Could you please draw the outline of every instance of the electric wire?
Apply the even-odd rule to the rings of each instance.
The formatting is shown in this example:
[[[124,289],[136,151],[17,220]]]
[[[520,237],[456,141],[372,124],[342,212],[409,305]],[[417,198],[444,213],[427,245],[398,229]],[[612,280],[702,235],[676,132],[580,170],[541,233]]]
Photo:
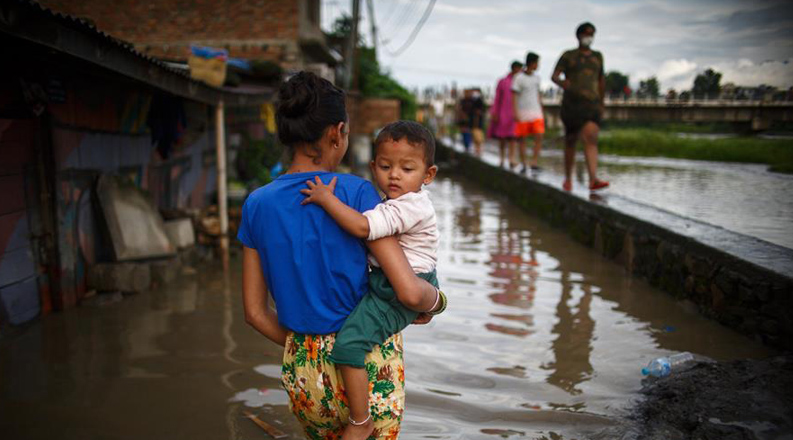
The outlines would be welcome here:
[[[403,53],[412,44],[425,23],[431,14],[436,0],[430,0],[425,10],[423,15],[419,21],[416,25],[408,38],[403,45],[396,50],[392,52],[386,44],[385,46],[387,50],[392,57],[397,57]]]

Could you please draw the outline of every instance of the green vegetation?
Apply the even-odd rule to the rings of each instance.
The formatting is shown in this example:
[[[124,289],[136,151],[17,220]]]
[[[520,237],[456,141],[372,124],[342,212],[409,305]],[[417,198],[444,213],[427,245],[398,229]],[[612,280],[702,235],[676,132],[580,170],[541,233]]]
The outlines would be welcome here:
[[[400,101],[401,119],[415,120],[418,107],[416,97],[411,93],[380,66],[374,48],[362,44],[362,39],[358,37],[358,46],[356,52],[356,64],[355,68],[357,72],[359,89],[363,97],[396,99]],[[334,22],[333,29],[328,35],[331,45],[336,46],[340,52],[345,53],[347,39],[352,31],[352,18],[348,15],[343,15]],[[359,35],[361,30],[359,26]]]
[[[359,47],[358,52],[359,86],[362,95],[366,97],[387,98],[396,99],[400,101],[401,119],[415,120],[417,108],[418,108],[415,96],[382,69],[377,60],[375,50],[370,47]]]
[[[692,92],[695,96],[700,96],[717,97],[721,91],[721,87],[720,82],[722,74],[711,69],[707,69],[706,71],[696,76],[693,87]]]
[[[629,76],[622,73],[618,71],[611,71],[606,74],[605,80],[606,86],[606,93],[611,95],[615,95],[623,93],[625,88],[629,85]]]
[[[266,135],[264,139],[251,139],[246,137],[241,149],[239,151],[236,165],[239,176],[243,182],[250,183],[255,187],[264,185],[272,181],[270,170],[278,163],[282,156],[284,151],[283,146],[277,141],[273,135]]]
[[[674,133],[662,130],[639,128],[620,128],[602,132],[598,147],[602,153],[627,156],[660,157],[700,160],[768,164],[771,171],[793,173],[793,140],[763,139],[747,137],[740,137],[716,139],[686,138],[678,136]]]
[[[708,133],[733,133],[740,134],[739,127],[731,123],[697,123],[675,122],[632,121],[605,121],[601,129],[610,131],[614,130],[633,129],[647,129],[671,134],[678,133],[707,134]]]
[[[642,98],[655,98],[659,96],[660,92],[660,84],[655,76],[653,76],[645,80],[640,81],[639,85],[639,89],[637,91],[637,95]]]

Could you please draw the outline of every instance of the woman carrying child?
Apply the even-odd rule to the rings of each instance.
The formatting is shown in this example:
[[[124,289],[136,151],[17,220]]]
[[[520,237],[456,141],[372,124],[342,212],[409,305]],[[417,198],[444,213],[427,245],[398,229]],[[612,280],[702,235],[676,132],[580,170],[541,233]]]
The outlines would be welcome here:
[[[415,275],[396,238],[392,236],[365,242],[347,233],[320,206],[302,206],[305,181],[317,178],[328,184],[335,178],[335,197],[359,212],[371,210],[381,202],[372,184],[355,176],[334,173],[348,147],[348,128],[344,92],[313,74],[300,72],[281,86],[277,111],[278,137],[292,154],[291,165],[285,174],[251,194],[245,203],[238,237],[243,244],[243,295],[246,321],[267,338],[285,347],[281,380],[290,397],[290,406],[310,439],[340,438],[350,417],[341,374],[329,357],[335,343],[335,334],[368,291],[367,248],[377,261],[402,303],[413,310],[435,312],[441,308],[438,289]],[[368,397],[387,402],[372,413],[374,438],[397,438],[404,409],[404,370],[401,333],[395,333],[365,356],[366,368],[374,371],[381,386]],[[419,313],[416,323],[428,323],[432,315]],[[269,307],[268,291],[275,303],[275,311]]]

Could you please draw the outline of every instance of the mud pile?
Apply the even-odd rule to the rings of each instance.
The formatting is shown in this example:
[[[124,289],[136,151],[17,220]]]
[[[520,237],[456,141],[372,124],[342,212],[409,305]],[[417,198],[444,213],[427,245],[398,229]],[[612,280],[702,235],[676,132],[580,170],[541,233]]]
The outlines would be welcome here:
[[[633,419],[639,427],[638,439],[657,440],[700,439],[705,440],[755,440],[793,438],[793,355],[785,355],[761,360],[744,360],[728,362],[699,363],[688,369],[657,380],[648,379],[642,391],[646,398],[637,406]]]

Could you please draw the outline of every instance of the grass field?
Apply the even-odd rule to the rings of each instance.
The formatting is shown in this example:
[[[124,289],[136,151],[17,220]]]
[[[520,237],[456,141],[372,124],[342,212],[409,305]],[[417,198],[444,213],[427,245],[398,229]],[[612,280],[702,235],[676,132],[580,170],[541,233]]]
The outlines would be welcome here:
[[[600,152],[625,156],[662,157],[701,160],[767,164],[771,171],[793,173],[793,139],[764,139],[753,137],[736,137],[717,139],[685,138],[667,130],[635,128],[615,128],[603,132],[600,137],[599,146]]]

